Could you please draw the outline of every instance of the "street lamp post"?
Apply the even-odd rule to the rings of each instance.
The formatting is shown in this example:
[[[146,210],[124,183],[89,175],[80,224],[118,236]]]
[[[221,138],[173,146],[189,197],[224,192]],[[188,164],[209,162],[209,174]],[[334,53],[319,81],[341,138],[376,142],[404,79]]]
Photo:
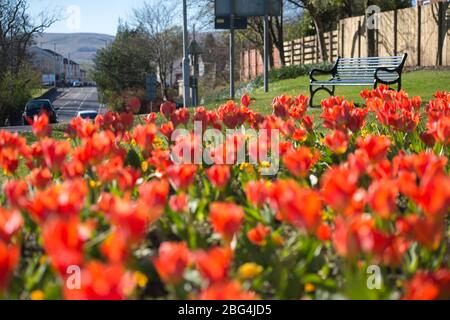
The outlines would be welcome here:
[[[190,62],[188,48],[188,35],[187,12],[187,0],[183,0],[183,57],[183,102],[185,107],[190,107],[190,86],[189,82],[190,68]]]

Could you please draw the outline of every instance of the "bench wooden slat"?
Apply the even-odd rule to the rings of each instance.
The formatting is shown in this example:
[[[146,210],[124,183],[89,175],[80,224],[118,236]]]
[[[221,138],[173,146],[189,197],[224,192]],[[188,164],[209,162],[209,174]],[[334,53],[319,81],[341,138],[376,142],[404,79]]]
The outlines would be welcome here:
[[[344,62],[347,61],[372,61],[393,60],[403,61],[403,56],[394,56],[392,57],[371,57],[353,58],[340,58],[340,61]]]

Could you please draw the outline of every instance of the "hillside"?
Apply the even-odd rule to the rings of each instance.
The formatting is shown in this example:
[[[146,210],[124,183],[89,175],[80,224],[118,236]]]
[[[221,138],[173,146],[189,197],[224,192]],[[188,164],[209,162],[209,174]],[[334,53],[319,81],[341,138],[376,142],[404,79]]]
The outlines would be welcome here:
[[[55,44],[57,52],[66,56],[70,55],[71,59],[81,64],[91,65],[97,51],[113,41],[114,37],[106,34],[88,33],[74,33],[70,34],[60,33],[45,33],[41,36],[39,36],[35,39],[36,45],[48,49],[54,50]]]

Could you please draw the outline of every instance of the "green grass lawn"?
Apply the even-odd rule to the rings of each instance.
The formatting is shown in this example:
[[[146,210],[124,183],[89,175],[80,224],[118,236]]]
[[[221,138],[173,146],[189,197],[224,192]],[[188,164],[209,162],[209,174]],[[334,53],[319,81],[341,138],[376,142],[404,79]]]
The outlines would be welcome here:
[[[450,90],[450,70],[423,70],[419,71],[407,72],[403,74],[402,84],[404,88],[410,96],[421,96],[425,102],[431,99],[434,94],[437,90]],[[309,95],[309,76],[305,76],[294,79],[284,80],[276,82],[270,84],[270,89],[269,93],[265,93],[261,87],[250,94],[255,101],[251,108],[257,111],[266,114],[272,112],[271,104],[273,97],[285,94],[295,96],[302,94]],[[346,99],[354,101],[356,103],[362,103],[363,99],[358,95],[365,87],[336,87],[336,96],[345,96]],[[316,94],[314,98],[314,105],[319,106],[322,99],[328,97],[327,93],[324,91]],[[216,108],[222,101],[217,101],[207,105],[208,108]],[[320,112],[320,108],[311,110],[312,114]]]
[[[50,88],[39,88],[41,89],[37,89],[33,92],[32,99],[36,99],[41,97],[42,96],[50,90],[52,89]]]

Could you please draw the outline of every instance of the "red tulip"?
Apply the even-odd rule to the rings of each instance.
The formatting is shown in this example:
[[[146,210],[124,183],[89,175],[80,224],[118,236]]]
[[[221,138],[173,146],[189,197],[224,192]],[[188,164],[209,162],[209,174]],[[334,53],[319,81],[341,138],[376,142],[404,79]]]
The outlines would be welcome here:
[[[21,229],[24,223],[22,216],[20,212],[15,210],[11,211],[4,209],[0,207],[0,241],[9,242],[14,235]]]
[[[379,162],[385,158],[389,150],[391,143],[388,137],[384,136],[366,136],[368,137],[358,139],[357,143],[360,149],[366,152],[369,159],[374,162]]]
[[[176,104],[172,102],[168,101],[167,101],[163,103],[162,102],[160,109],[161,114],[167,119],[169,120],[174,112],[176,111]]]
[[[230,242],[235,234],[237,233],[241,225],[244,218],[244,212],[242,208],[232,203],[227,203],[215,202],[210,205],[210,220],[212,224],[214,231],[221,235],[225,242]]]
[[[261,180],[257,181],[249,181],[245,187],[245,191],[247,198],[247,200],[255,206],[261,208],[270,198],[272,190],[272,183],[266,180]]]
[[[280,180],[274,187],[273,196],[273,200],[276,205],[276,209],[279,211],[281,219],[286,221],[301,229],[302,229],[310,233],[315,233],[321,222],[322,218],[322,206],[319,194],[313,190],[300,187],[294,180]]]
[[[135,282],[131,274],[128,273],[121,265],[115,264],[103,264],[99,262],[93,261],[81,270],[81,275],[80,288],[70,288],[67,284],[64,288],[64,297],[68,300],[124,300],[130,296],[135,286]]]
[[[290,173],[296,177],[302,178],[306,178],[310,170],[312,169],[319,159],[320,156],[318,152],[314,152],[310,149],[306,147],[301,147],[298,149],[293,149],[287,152],[283,157],[283,161]]]
[[[171,183],[175,189],[180,190],[184,190],[188,189],[188,187],[194,183],[195,176],[197,172],[197,166],[188,164],[180,165],[175,165],[175,164],[167,168],[167,175]]]
[[[189,198],[187,194],[183,192],[179,193],[181,194],[171,196],[169,202],[169,206],[173,212],[182,213],[189,211]]]
[[[235,301],[239,300],[243,301],[248,300],[254,300],[258,298],[254,293],[250,292],[243,291],[240,284],[237,282],[222,282],[220,283],[216,283],[205,289],[201,292],[198,298],[200,300],[230,300]]]
[[[368,196],[368,202],[372,209],[384,219],[388,219],[398,211],[396,202],[399,192],[398,187],[396,181],[388,180],[379,180],[373,182],[369,189]]]
[[[425,271],[421,271],[417,272],[413,278],[405,284],[406,289],[406,293],[402,298],[406,300],[446,300],[450,299],[450,270],[446,269],[441,269],[435,272]]]
[[[182,279],[185,271],[188,266],[190,253],[185,243],[175,243],[165,242],[160,245],[159,250],[159,256],[153,260],[156,269],[160,277],[165,283],[170,284],[175,284],[179,283]]]
[[[190,114],[187,108],[181,108],[173,113],[171,117],[171,121],[173,122],[175,128],[176,127],[180,125],[180,124],[185,125],[189,122],[190,116]]]
[[[250,230],[247,234],[247,236],[250,242],[258,246],[262,246],[265,245],[267,236],[270,234],[271,230],[270,228],[263,225],[263,224],[259,223],[256,227]]]
[[[228,277],[229,268],[231,264],[233,257],[232,251],[227,248],[223,248],[217,247],[207,251],[200,251],[195,253],[195,260],[198,268],[203,277],[214,283],[226,280]]]
[[[69,266],[76,266],[81,267],[84,262],[84,255],[83,251],[84,245],[88,239],[86,234],[82,232],[82,227],[77,218],[73,218],[69,220],[55,219],[45,223],[42,233],[44,244],[44,248],[49,256],[53,267],[61,276],[66,277]]]
[[[26,207],[28,203],[28,198],[29,188],[26,182],[22,180],[11,180],[6,182],[4,186],[4,193],[10,205],[15,208],[22,209]]]
[[[249,94],[244,94],[241,99],[241,105],[245,107],[249,107],[251,102],[251,99]]]
[[[6,289],[9,284],[10,278],[17,265],[19,261],[20,253],[20,247],[13,245],[9,245],[1,241],[0,242],[0,293]]]
[[[328,147],[331,151],[338,155],[344,154],[347,150],[349,145],[349,139],[347,135],[347,134],[342,131],[336,129],[333,133],[325,137],[324,141],[324,145]]]
[[[147,125],[140,125],[135,127],[132,134],[134,139],[139,147],[143,150],[147,152],[152,150],[153,148],[153,143],[157,133],[157,128],[154,124],[151,124]]]
[[[231,174],[229,166],[225,165],[215,165],[210,168],[206,170],[206,174],[211,183],[215,188],[222,189],[226,186],[231,176]]]
[[[34,135],[39,138],[50,136],[52,132],[52,129],[49,123],[49,119],[47,113],[43,113],[35,116],[32,125],[32,130]]]
[[[170,187],[166,179],[161,180],[152,180],[143,184],[139,188],[139,192],[140,198],[147,206],[153,210],[159,211],[163,210],[167,202]]]
[[[138,113],[141,107],[141,103],[140,99],[136,97],[133,97],[128,100],[126,110],[131,113]]]

